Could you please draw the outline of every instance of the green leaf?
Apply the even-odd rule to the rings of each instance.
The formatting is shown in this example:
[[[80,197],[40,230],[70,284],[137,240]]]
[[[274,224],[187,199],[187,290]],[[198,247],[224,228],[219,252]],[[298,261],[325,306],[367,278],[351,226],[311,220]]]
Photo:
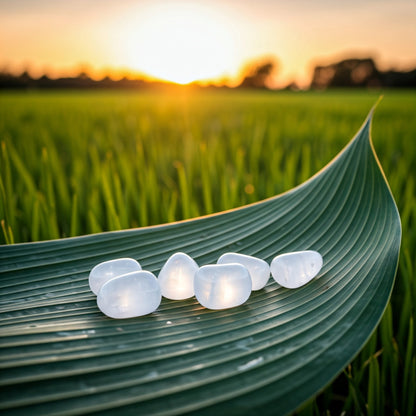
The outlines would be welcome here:
[[[397,266],[401,235],[400,216],[370,141],[371,112],[358,134],[330,164],[305,183],[282,195],[228,212],[172,224],[44,242],[0,246],[1,409],[3,414],[31,415],[97,413],[101,415],[112,414],[219,414],[288,414],[331,382],[362,348],[381,319],[391,293]],[[193,299],[185,301],[163,301],[156,313],[135,319],[113,320],[100,313],[88,285],[88,273],[96,263],[118,257],[138,258],[144,268],[157,274],[167,257],[178,250],[193,255],[200,265],[214,262],[223,252],[234,251],[257,256],[270,262],[278,253],[314,248],[323,254],[324,265],[319,277],[296,291],[281,288],[271,279],[264,290],[253,292],[248,302],[237,308],[220,311],[205,310]]]

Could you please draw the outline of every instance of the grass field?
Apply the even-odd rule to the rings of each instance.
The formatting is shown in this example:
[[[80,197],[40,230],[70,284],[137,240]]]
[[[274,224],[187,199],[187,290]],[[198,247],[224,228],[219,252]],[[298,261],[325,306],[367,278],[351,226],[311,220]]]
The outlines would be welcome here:
[[[314,174],[335,156],[357,131],[379,96],[379,92],[271,93],[254,93],[231,91],[175,94],[122,92],[4,93],[0,94],[0,196],[1,244],[50,239],[168,222],[224,210],[266,198],[292,188]],[[375,112],[372,134],[375,148],[397,203],[402,218],[403,236],[398,274],[392,298],[380,326],[354,361],[321,395],[302,409],[301,414],[341,414],[389,414],[412,415],[415,409],[416,369],[415,309],[416,287],[414,272],[416,253],[416,174],[416,92],[387,92]]]

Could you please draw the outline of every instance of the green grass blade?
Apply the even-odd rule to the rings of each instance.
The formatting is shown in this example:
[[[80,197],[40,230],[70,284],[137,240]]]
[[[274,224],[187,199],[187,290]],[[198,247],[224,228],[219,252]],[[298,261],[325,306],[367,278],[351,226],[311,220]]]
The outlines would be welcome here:
[[[381,403],[383,396],[381,391],[380,380],[380,374],[379,365],[377,360],[374,356],[370,358],[369,369],[368,395],[368,416],[377,416],[382,414],[381,410],[383,407]]]
[[[74,194],[72,200],[71,216],[70,235],[72,237],[79,235],[79,224],[78,203],[78,198],[77,194]]]
[[[415,395],[415,385],[414,362],[415,358],[414,351],[414,322],[412,316],[410,319],[409,325],[408,342],[406,347],[406,351],[404,359],[404,371],[403,390],[405,394],[403,396],[404,399],[403,404],[403,410],[410,410],[406,408],[406,403],[411,403],[411,397]]]

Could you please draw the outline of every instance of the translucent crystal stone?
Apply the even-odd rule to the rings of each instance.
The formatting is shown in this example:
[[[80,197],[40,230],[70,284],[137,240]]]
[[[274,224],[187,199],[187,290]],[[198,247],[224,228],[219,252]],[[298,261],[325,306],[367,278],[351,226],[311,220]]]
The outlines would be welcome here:
[[[166,261],[159,274],[158,279],[161,289],[162,296],[174,300],[179,300],[189,298],[194,296],[194,278],[195,274],[199,268],[198,264],[188,255],[184,253],[179,252],[174,254]]]
[[[224,309],[238,306],[246,302],[250,295],[252,288],[252,284],[249,272],[243,265],[235,263],[230,264],[218,264],[202,266],[196,273],[194,283],[195,296],[201,305],[209,309]]]
[[[267,262],[261,259],[252,256],[236,253],[225,253],[219,258],[217,262],[218,264],[237,263],[241,264],[246,267],[250,274],[252,281],[252,290],[259,290],[263,288],[267,283],[269,279],[270,275],[270,268]]]
[[[94,267],[91,271],[89,275],[89,285],[93,293],[97,295],[102,285],[106,282],[115,277],[131,272],[135,271],[139,271],[142,269],[140,265],[136,260],[129,258],[120,258],[118,259],[110,260],[99,264]]]
[[[318,252],[310,250],[302,251],[283,254],[277,256],[272,260],[270,268],[271,269],[271,273],[276,282],[282,286],[290,289],[297,288],[307,283],[315,277],[319,272],[322,266],[323,262],[322,256]]]
[[[158,281],[154,275],[148,271],[135,271],[112,279],[103,284],[97,296],[97,305],[102,312],[109,317],[119,319],[136,317],[148,314],[155,311],[161,303],[161,293]]]

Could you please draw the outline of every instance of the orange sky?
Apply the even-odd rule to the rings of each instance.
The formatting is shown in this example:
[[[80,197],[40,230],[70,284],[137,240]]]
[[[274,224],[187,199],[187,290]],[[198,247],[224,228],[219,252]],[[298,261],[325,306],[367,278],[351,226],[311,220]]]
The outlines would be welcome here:
[[[383,70],[392,67],[405,70],[416,66],[416,0],[351,0],[347,1],[315,0],[259,0],[253,1],[219,0],[201,1],[93,0],[52,1],[48,0],[0,0],[0,68],[17,72],[29,68],[34,77],[47,72],[51,76],[76,74],[83,67],[98,77],[109,72],[113,74],[131,71],[181,83],[204,79],[226,79],[236,82],[245,61],[266,56],[275,56],[280,63],[275,85],[280,86],[294,80],[304,87],[309,83],[313,66],[318,63],[328,63],[338,58],[372,56]]]

